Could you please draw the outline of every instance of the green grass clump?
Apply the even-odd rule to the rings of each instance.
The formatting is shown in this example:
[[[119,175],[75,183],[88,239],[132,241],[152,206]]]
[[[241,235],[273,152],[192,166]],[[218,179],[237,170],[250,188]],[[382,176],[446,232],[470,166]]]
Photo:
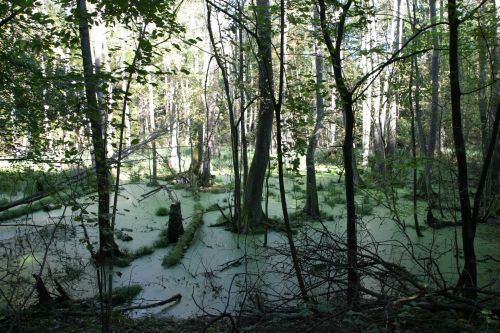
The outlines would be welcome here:
[[[162,230],[161,229],[158,239],[154,242],[153,247],[156,248],[164,248],[168,246],[169,245],[167,233],[167,229],[166,228]]]
[[[154,251],[154,247],[150,246],[143,246],[133,252],[130,252],[130,251],[126,249],[122,251],[124,255],[117,257],[114,258],[114,266],[121,267],[121,268],[126,267],[130,265],[132,261],[141,257],[152,254]]]
[[[168,216],[169,213],[169,209],[166,207],[162,207],[164,206],[157,208],[155,214],[157,216]]]
[[[336,202],[335,197],[327,196],[323,199],[324,204],[328,205],[329,207],[334,208],[336,204]]]
[[[118,287],[113,289],[112,297],[112,301],[113,305],[121,305],[127,303],[131,301],[143,290],[142,286],[138,285],[128,285],[130,286],[126,286]]]
[[[137,258],[148,255],[152,254],[154,252],[154,248],[150,246],[142,246],[134,252],[134,257]]]
[[[226,186],[223,184],[215,184],[205,190],[206,192],[214,194],[221,194],[226,192],[230,190],[231,189],[229,185],[227,186]]]
[[[294,184],[292,188],[293,193],[294,192],[298,192],[301,193],[305,192],[305,190],[302,186],[298,184]]]
[[[360,216],[371,215],[374,209],[373,205],[369,204],[367,204],[357,205],[356,210],[357,214],[362,215]]]
[[[30,204],[21,205],[17,207],[12,208],[0,213],[0,221],[3,221],[27,215],[41,210],[48,211],[61,208],[63,204],[70,204],[73,200],[82,196],[90,192],[91,190],[80,189],[81,190],[70,192],[60,192],[53,196],[45,197],[37,201],[35,201]]]
[[[185,252],[191,243],[194,238],[195,233],[203,223],[203,208],[200,203],[196,203],[194,209],[191,222],[185,229],[184,233],[175,244],[167,256],[165,256],[162,262],[163,266],[170,267],[175,265],[179,263],[183,256]]]

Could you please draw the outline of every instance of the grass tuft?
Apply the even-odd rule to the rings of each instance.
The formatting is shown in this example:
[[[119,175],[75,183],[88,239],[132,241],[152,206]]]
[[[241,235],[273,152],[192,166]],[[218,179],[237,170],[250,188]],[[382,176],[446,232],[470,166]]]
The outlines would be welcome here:
[[[142,286],[138,285],[130,285],[128,286],[117,287],[113,289],[112,297],[112,301],[113,305],[120,305],[131,302],[143,289]]]
[[[162,207],[164,206],[157,208],[155,212],[155,215],[158,216],[168,216],[169,214],[169,209],[166,207]]]
[[[154,251],[154,247],[148,246],[143,246],[133,252],[131,252],[126,249],[122,251],[124,255],[117,257],[114,258],[114,265],[121,268],[129,266],[131,262],[141,257],[149,255],[153,253]]]

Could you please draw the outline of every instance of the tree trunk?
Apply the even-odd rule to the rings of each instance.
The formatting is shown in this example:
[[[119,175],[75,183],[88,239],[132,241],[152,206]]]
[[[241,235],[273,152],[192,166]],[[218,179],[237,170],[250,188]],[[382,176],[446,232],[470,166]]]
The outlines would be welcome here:
[[[396,150],[398,107],[398,93],[391,93],[391,90],[397,90],[397,86],[391,86],[391,82],[393,77],[397,76],[397,68],[391,65],[387,67],[386,77],[387,95],[387,102],[389,109],[387,123],[386,157],[389,157],[389,162],[387,168],[391,173],[393,161],[392,158],[396,151]],[[391,26],[391,32],[390,39],[392,54],[395,54],[400,47],[400,37],[402,33],[401,28],[401,0],[394,0],[392,10],[393,14],[393,18]]]
[[[238,78],[240,102],[240,122],[241,130],[240,128],[241,136],[241,157],[243,173],[243,184],[246,184],[247,179],[248,175],[248,159],[246,131],[246,113],[245,106],[244,75],[244,71],[245,65],[244,60],[244,32],[242,24],[239,24],[238,27],[239,51],[239,57],[238,61],[239,69],[239,74]],[[245,0],[241,0],[238,3],[239,7],[240,21],[244,13],[245,5]]]
[[[89,30],[88,14],[86,4],[86,0],[78,0],[77,5],[81,48],[84,76],[85,89],[87,104],[87,116],[90,120],[97,182],[98,202],[99,249],[99,260],[96,261],[98,265],[109,270],[110,277],[112,273],[112,266],[111,259],[113,255],[114,244],[113,233],[110,227],[110,218],[109,177],[106,153],[106,144],[105,133],[103,133],[103,119],[98,106],[97,95],[97,83],[94,72],[91,49]],[[108,300],[105,313],[103,309],[103,316],[102,331],[106,333],[110,331],[111,309],[111,290],[107,290],[106,300]],[[101,290],[105,291],[107,287],[107,282],[103,279],[101,281]],[[104,271],[101,276],[106,277]]]
[[[149,132],[151,133],[156,130],[155,107],[154,98],[154,88],[151,75],[152,74],[148,74],[148,100],[149,122]],[[157,174],[157,157],[156,142],[152,141],[151,145],[152,153],[152,171],[149,184],[152,186],[158,185]]]
[[[122,40],[121,47],[121,61],[120,65],[121,75],[121,88],[124,93],[127,87],[126,72],[125,73],[126,67],[126,53],[125,28],[121,25],[120,32],[120,36]],[[130,116],[128,102],[125,105],[125,116],[124,120],[125,132],[125,145],[128,149],[131,145],[131,139]]]
[[[371,83],[366,90],[366,100],[363,100],[363,104],[362,109],[363,109],[362,120],[362,166],[367,169],[368,165],[368,160],[370,153],[371,120],[372,116],[372,92],[373,86]],[[371,56],[363,55],[362,58],[362,64],[364,76],[372,71],[372,63]],[[368,53],[371,49],[371,34],[365,34],[362,38],[363,49]],[[373,27],[372,28],[373,22],[371,22],[368,27],[370,32],[372,31]]]
[[[181,202],[176,202],[171,204],[170,208],[168,225],[167,230],[167,238],[169,243],[173,243],[177,242],[179,238],[184,232],[182,215],[181,210]]]
[[[317,189],[315,167],[315,152],[323,122],[324,114],[324,104],[321,87],[323,79],[323,63],[321,51],[317,41],[314,43],[315,53],[316,90],[316,116],[314,128],[309,140],[306,155],[306,201],[304,211],[306,214],[314,218],[318,218],[320,215]],[[315,7],[314,10],[314,18],[316,22],[319,18],[319,15]],[[315,35],[320,33],[320,29],[315,22]]]
[[[474,246],[474,231],[473,222],[471,218],[471,210],[469,194],[468,177],[466,151],[462,127],[461,100],[461,96],[459,76],[458,41],[459,29],[459,21],[456,0],[448,0],[449,41],[450,88],[453,135],[458,171],[458,186],[461,212],[462,226],[462,234],[464,261],[465,261],[463,271],[460,278],[464,288],[464,295],[471,298],[475,298],[477,294],[476,290],[477,284],[477,273],[476,260]]]
[[[330,59],[333,66],[336,85],[342,102],[345,121],[345,133],[343,145],[343,158],[345,173],[345,183],[347,214],[347,264],[348,268],[347,285],[347,301],[349,305],[356,306],[359,301],[359,294],[360,282],[357,269],[357,233],[354,194],[355,194],[354,181],[353,154],[353,136],[355,122],[353,106],[352,92],[347,88],[342,71],[342,59],[340,55],[346,20],[352,1],[348,0],[346,4],[342,6],[342,11],[338,22],[336,26],[336,40],[335,47],[330,36],[326,20],[325,0],[318,0],[320,14],[321,26],[326,45],[330,54]]]
[[[207,15],[208,19],[207,26],[211,43],[215,58],[222,75],[228,111],[231,136],[231,147],[233,167],[234,179],[235,184],[234,189],[234,206],[233,229],[239,233],[241,230],[241,224],[240,220],[241,216],[240,212],[241,208],[241,181],[239,169],[239,154],[238,131],[238,126],[236,123],[234,115],[233,99],[232,99],[228,75],[227,70],[218,51],[214,38],[211,25],[211,7],[207,2]]]
[[[419,91],[418,78],[416,83],[415,92],[415,108],[413,102],[413,87],[414,75],[413,73],[417,63],[417,57],[413,56],[411,60],[411,66],[409,88],[409,103],[411,114],[411,123],[412,145],[413,171],[413,209],[414,223],[416,231],[417,237],[422,237],[423,235],[421,232],[418,219],[417,206],[417,186],[418,188],[417,179],[417,165],[416,142],[416,137],[415,114],[415,109],[419,108]],[[414,28],[414,21],[412,21],[412,28]]]
[[[427,194],[428,206],[433,207],[432,172],[432,162],[434,156],[437,138],[439,134],[439,120],[440,116],[439,107],[439,69],[440,65],[439,46],[439,38],[436,25],[431,29],[432,35],[433,50],[432,53],[430,74],[431,78],[431,104],[429,138],[427,153],[427,160],[425,170],[425,182]],[[431,25],[437,22],[436,0],[429,0]]]
[[[260,102],[260,108],[257,120],[256,139],[254,153],[249,171],[244,193],[244,199],[242,211],[242,222],[245,229],[262,223],[263,213],[261,202],[262,198],[263,187],[267,166],[269,159],[269,150],[271,142],[271,134],[273,122],[273,98],[270,91],[270,87],[274,87],[272,70],[271,37],[271,26],[270,7],[269,0],[257,0],[255,10],[257,23],[258,49],[259,82]]]

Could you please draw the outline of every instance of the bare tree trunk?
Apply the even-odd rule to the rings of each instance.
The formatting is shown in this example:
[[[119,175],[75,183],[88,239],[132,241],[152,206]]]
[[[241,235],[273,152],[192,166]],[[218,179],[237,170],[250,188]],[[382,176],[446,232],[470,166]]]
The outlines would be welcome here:
[[[125,29],[122,25],[120,28],[120,38],[122,39],[121,44],[121,62],[120,66],[121,74],[121,87],[122,91],[126,91],[127,86],[126,75],[125,68],[126,70],[126,52]],[[129,103],[125,103],[125,116],[124,120],[125,132],[125,144],[128,149],[131,145],[131,139],[130,116],[128,104]]]
[[[224,88],[226,96],[226,101],[228,109],[231,135],[231,146],[233,165],[234,178],[235,182],[234,193],[234,206],[233,227],[235,231],[240,232],[241,230],[241,220],[240,222],[241,214],[241,181],[239,169],[239,154],[238,131],[238,126],[235,121],[233,102],[230,89],[228,74],[225,66],[217,48],[214,38],[211,25],[211,7],[207,2],[207,26],[211,43],[215,58],[222,75],[224,84]]]
[[[440,116],[439,105],[439,69],[440,65],[439,46],[439,38],[436,25],[431,29],[432,35],[433,49],[432,53],[430,74],[431,78],[431,108],[429,136],[429,140],[427,152],[427,160],[425,170],[425,182],[427,194],[427,198],[429,207],[433,206],[432,174],[432,161],[434,157],[437,138],[439,134],[439,120]],[[436,0],[429,0],[431,24],[435,24],[437,21]]]
[[[270,87],[273,87],[272,60],[271,47],[272,47],[271,34],[271,18],[269,0],[257,0],[255,9],[257,22],[258,48],[259,83],[260,101],[260,109],[257,118],[257,123],[255,147],[254,153],[249,171],[244,193],[242,213],[242,221],[244,228],[249,228],[253,226],[261,224],[263,219],[263,212],[261,203],[263,188],[267,165],[269,160],[269,150],[271,142],[271,134],[273,122],[273,97],[270,91]]]
[[[248,154],[247,149],[246,126],[246,116],[247,110],[245,110],[245,105],[244,74],[245,63],[244,62],[244,30],[242,24],[238,24],[238,29],[239,55],[238,63],[239,67],[239,77],[238,77],[240,104],[240,114],[241,149],[241,157],[243,173],[243,184],[246,184],[247,179],[248,175]],[[244,13],[245,7],[245,0],[240,0],[238,1],[240,21]]]
[[[347,262],[348,268],[347,285],[347,301],[349,305],[356,306],[359,301],[359,294],[360,282],[357,267],[357,234],[355,206],[354,196],[355,192],[353,160],[353,138],[355,121],[353,107],[353,101],[352,92],[347,88],[342,71],[342,60],[340,55],[347,15],[352,4],[352,0],[348,0],[344,6],[343,4],[339,20],[336,26],[336,40],[334,45],[329,32],[326,19],[326,9],[324,0],[318,0],[321,26],[326,45],[330,54],[330,59],[333,65],[336,84],[343,105],[343,109],[345,120],[345,133],[343,146],[345,177],[345,183],[347,214]]]
[[[154,97],[154,88],[151,74],[147,74],[148,88],[148,100],[149,122],[149,128],[150,134],[156,130],[155,108]],[[152,156],[152,172],[149,185],[154,186],[158,185],[157,174],[157,156],[156,143],[154,140],[151,142]]]
[[[362,127],[362,166],[366,169],[368,166],[368,160],[370,153],[371,122],[372,114],[372,91],[373,87],[371,83],[366,92],[366,98],[363,102]],[[363,55],[362,60],[363,73],[366,74],[372,72],[372,61],[371,56]],[[368,53],[371,49],[371,33],[365,34],[362,38],[363,49]],[[368,27],[370,32],[372,31],[374,23],[370,22]]]
[[[417,57],[413,56],[411,60],[412,61],[411,66],[410,77],[409,90],[409,104],[411,112],[411,122],[412,144],[413,171],[413,209],[414,223],[417,237],[422,237],[423,235],[420,229],[418,218],[417,208],[417,173],[418,175],[417,168],[416,140],[415,115],[415,109],[419,108],[419,88],[418,77],[416,81],[415,94],[415,108],[413,102],[413,86],[414,76],[413,72],[417,64]],[[413,20],[412,22],[412,28],[413,26]]]
[[[390,90],[392,77],[395,77],[396,67],[391,65],[387,67],[386,78],[386,86],[387,102],[389,110],[388,114],[387,125],[386,157],[392,158],[396,151],[397,122],[398,114],[398,102],[397,98],[398,94],[391,93]],[[402,35],[401,26],[401,0],[394,0],[392,9],[393,15],[390,40],[392,53],[393,55],[400,47],[400,36]],[[393,160],[389,159],[388,170],[391,173]]]
[[[90,121],[92,132],[92,139],[96,169],[98,200],[99,249],[99,257],[96,261],[103,271],[100,283],[102,292],[106,291],[108,284],[105,279],[112,276],[112,264],[111,260],[114,247],[113,235],[110,225],[110,216],[109,177],[106,153],[106,145],[105,134],[103,130],[102,118],[97,99],[97,82],[94,73],[89,30],[88,14],[86,4],[86,0],[78,0],[77,3],[81,48],[84,73],[86,98],[87,102],[87,116]],[[105,310],[102,307],[102,332],[106,333],[110,332],[111,327],[111,288],[108,288],[106,298],[107,302]],[[106,276],[105,269],[109,270]]]
[[[315,167],[315,152],[319,137],[321,128],[323,127],[324,109],[324,104],[321,87],[323,79],[323,63],[321,51],[315,36],[315,41],[314,46],[315,56],[316,88],[316,116],[314,129],[309,139],[306,155],[306,201],[304,211],[306,214],[314,218],[318,218],[320,215],[317,189]],[[314,10],[314,18],[316,22],[319,18],[319,15],[315,7]],[[315,35],[316,35],[320,33],[320,29],[315,22]]]
[[[474,245],[474,239],[475,235],[471,212],[469,192],[467,164],[466,151],[462,128],[461,97],[459,73],[458,45],[459,23],[456,0],[448,0],[449,43],[450,88],[453,135],[458,171],[458,186],[460,202],[462,223],[462,235],[464,259],[465,263],[460,279],[461,284],[464,286],[464,295],[471,298],[476,298],[477,274],[476,259]]]

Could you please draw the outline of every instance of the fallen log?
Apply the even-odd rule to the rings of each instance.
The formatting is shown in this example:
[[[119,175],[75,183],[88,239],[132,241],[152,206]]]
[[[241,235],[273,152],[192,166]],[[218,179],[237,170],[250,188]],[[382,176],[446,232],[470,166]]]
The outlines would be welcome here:
[[[133,306],[122,308],[115,308],[114,310],[116,311],[125,312],[133,310],[146,309],[147,309],[164,305],[171,303],[176,303],[180,301],[182,297],[182,295],[181,294],[177,294],[165,300],[145,305],[141,305]]]
[[[13,201],[5,205],[0,206],[0,212],[25,204],[29,204],[59,192],[64,189],[73,184],[84,179],[88,176],[89,172],[94,170],[94,168],[85,169],[75,174],[70,176],[63,181],[59,183],[52,186],[52,189],[43,192],[39,192],[35,194],[28,197]],[[152,133],[145,139],[141,142],[125,150],[122,155],[122,159],[130,155],[138,150],[142,148],[150,142],[155,140],[166,134],[168,132],[164,129],[160,130]],[[113,156],[109,158],[110,164],[117,163],[117,156],[113,155]]]

